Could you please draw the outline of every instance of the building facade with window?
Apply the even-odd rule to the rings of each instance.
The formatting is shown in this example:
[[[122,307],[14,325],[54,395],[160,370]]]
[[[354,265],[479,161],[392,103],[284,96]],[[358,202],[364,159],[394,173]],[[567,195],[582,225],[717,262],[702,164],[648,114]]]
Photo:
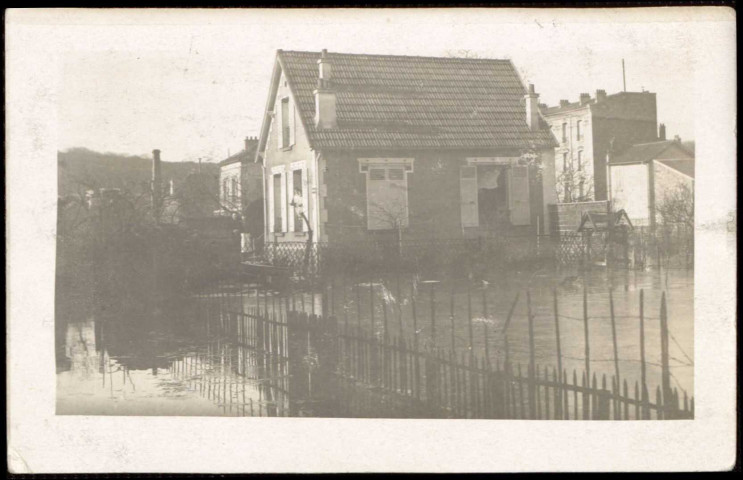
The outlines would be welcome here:
[[[510,60],[365,55],[318,52],[279,51],[277,55],[255,162],[263,164],[267,242],[305,241],[311,229],[316,242],[348,242],[403,235],[407,238],[449,238],[497,233],[547,231],[546,204],[555,202],[554,169],[555,140],[539,112],[537,93],[523,84]]]
[[[220,162],[219,179],[219,207],[215,213],[224,216],[230,216],[240,221],[243,250],[249,250],[256,247],[254,243],[262,238],[265,229],[263,213],[263,174],[261,166],[255,163],[255,154],[258,143],[258,137],[246,137],[244,141],[244,148]]]
[[[648,92],[625,92],[609,95],[603,90],[597,90],[594,97],[587,93],[582,93],[578,102],[560,101],[560,105],[551,107],[541,104],[540,109],[559,144],[555,149],[555,168],[558,201],[568,203],[607,199],[607,155],[611,149],[621,150],[633,144],[657,140],[656,94]]]

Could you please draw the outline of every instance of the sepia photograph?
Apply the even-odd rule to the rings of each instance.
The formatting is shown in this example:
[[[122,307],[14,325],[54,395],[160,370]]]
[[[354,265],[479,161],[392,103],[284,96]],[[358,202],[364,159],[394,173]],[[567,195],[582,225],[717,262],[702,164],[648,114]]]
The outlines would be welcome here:
[[[147,417],[230,417],[223,426],[246,417],[300,417],[346,419],[467,420],[462,426],[491,425],[586,425],[590,420],[685,424],[698,421],[700,344],[700,249],[715,250],[699,235],[700,209],[711,210],[696,186],[697,172],[731,172],[713,189],[732,187],[732,200],[714,211],[719,246],[735,259],[735,157],[722,155],[700,147],[699,48],[693,44],[707,30],[687,27],[697,21],[724,24],[733,43],[720,57],[734,65],[735,12],[731,10],[675,8],[651,22],[636,16],[616,20],[596,9],[579,13],[485,9],[478,23],[477,10],[156,10],[12,12],[19,28],[7,45],[18,53],[24,28],[54,25],[63,44],[54,50],[51,73],[54,137],[35,146],[54,156],[43,161],[50,182],[42,208],[52,218],[49,335],[50,414],[62,421]],[[722,275],[718,301],[734,311],[735,282]],[[12,182],[33,182],[30,171]],[[734,97],[728,131],[735,129]]]

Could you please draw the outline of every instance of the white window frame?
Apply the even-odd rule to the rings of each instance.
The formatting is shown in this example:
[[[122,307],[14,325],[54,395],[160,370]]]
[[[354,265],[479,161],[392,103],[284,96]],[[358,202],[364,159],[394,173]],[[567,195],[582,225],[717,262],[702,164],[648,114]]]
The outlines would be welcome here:
[[[286,195],[282,195],[281,206],[280,204],[282,219],[281,232],[276,232],[275,223],[275,217],[274,213],[276,208],[274,200],[274,175],[281,174],[281,184],[283,187],[286,183],[286,170],[284,165],[271,167],[270,173],[271,171],[270,179],[268,182],[268,206],[269,204],[268,213],[269,217],[268,220],[270,233],[286,233],[288,230],[287,226],[288,226]]]
[[[290,95],[287,94],[282,96],[277,96],[277,99],[275,117],[278,132],[278,146],[279,150],[291,148],[295,143],[295,125],[296,121],[295,103]],[[286,138],[286,145],[285,143],[282,106],[285,100],[287,103],[287,112],[288,118],[286,119],[288,128],[288,138]]]
[[[414,169],[414,158],[397,158],[382,157],[378,158],[358,158],[359,172],[365,174],[366,186],[366,216],[367,230],[372,231],[379,231],[392,230],[392,228],[372,228],[370,224],[369,185],[370,180],[369,175],[370,168],[383,168],[385,171],[385,177],[387,177],[387,170],[390,168],[402,168],[404,176],[405,188],[405,220],[403,228],[407,228],[410,222],[409,207],[409,187],[408,174],[413,173]]]
[[[286,197],[288,198],[287,210],[291,212],[290,218],[288,220],[288,227],[287,231],[296,233],[300,233],[295,231],[295,207],[288,205],[294,201],[294,171],[302,171],[302,196],[303,206],[305,214],[309,220],[311,217],[309,211],[309,184],[306,163],[305,161],[298,161],[290,164],[287,174],[287,182],[290,190],[287,191],[291,193],[291,195]],[[307,232],[307,223],[302,221],[301,232]]]

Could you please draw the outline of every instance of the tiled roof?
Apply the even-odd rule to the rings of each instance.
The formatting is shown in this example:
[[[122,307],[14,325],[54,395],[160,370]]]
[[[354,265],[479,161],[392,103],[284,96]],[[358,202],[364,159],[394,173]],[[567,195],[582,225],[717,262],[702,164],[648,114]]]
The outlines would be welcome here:
[[[660,141],[633,145],[628,148],[619,154],[610,158],[610,163],[615,164],[628,163],[647,162],[651,160],[657,159],[668,149],[675,146],[683,151],[685,157],[693,159],[693,155],[678,142],[673,140]]]
[[[314,91],[317,86],[319,52],[279,51],[278,57],[297,102],[311,145],[315,148],[345,148],[354,149],[377,148],[442,148],[446,149],[519,148],[554,146],[554,141],[546,123],[542,122],[543,130],[531,131],[526,124],[524,97],[526,91],[512,63],[506,60],[473,59],[328,53],[326,57],[332,66],[331,88],[336,92],[337,128],[317,130],[314,125]]]

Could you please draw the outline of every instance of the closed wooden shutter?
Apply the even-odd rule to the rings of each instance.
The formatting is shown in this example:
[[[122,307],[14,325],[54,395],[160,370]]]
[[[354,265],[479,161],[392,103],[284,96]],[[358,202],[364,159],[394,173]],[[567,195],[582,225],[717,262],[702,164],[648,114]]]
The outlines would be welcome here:
[[[530,219],[529,179],[527,166],[513,166],[509,172],[509,200],[511,223],[516,226],[521,225],[530,225]]]
[[[478,195],[477,176],[477,166],[460,166],[460,189],[461,211],[461,221],[463,227],[479,227]]]

